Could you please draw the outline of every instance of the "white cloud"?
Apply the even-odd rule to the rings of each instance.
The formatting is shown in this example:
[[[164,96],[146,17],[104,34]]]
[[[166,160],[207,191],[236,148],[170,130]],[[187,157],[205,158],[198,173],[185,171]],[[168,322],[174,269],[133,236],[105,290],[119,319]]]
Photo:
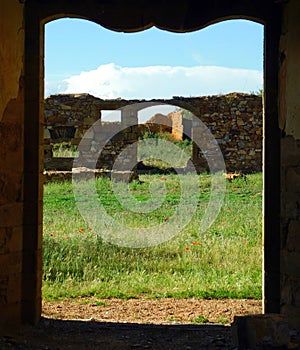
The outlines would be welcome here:
[[[62,81],[58,82],[46,82],[46,95],[53,93],[89,93],[97,97],[105,99],[109,99],[121,97],[127,99],[134,99],[170,98],[173,96],[197,96],[217,94],[223,94],[231,92],[245,92],[256,91],[262,88],[263,76],[262,72],[254,70],[238,69],[214,66],[200,66],[190,67],[174,66],[123,67],[110,63],[111,64],[100,65],[97,69],[80,73]]]

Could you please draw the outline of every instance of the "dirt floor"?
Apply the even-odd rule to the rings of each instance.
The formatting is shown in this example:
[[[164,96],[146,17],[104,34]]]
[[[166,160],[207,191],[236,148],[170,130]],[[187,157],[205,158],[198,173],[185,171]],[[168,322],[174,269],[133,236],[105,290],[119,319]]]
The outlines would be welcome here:
[[[0,338],[0,349],[39,350],[91,349],[108,350],[148,349],[159,350],[171,350],[232,349],[232,336],[231,327],[227,327],[233,320],[234,315],[241,315],[261,313],[261,301],[255,300],[212,300],[190,299],[135,299],[123,300],[113,299],[79,298],[74,300],[55,302],[43,302],[43,318],[36,327],[27,327],[16,333]],[[206,323],[202,324],[195,323],[195,319]]]
[[[234,315],[241,315],[262,313],[261,300],[242,299],[238,300],[230,299],[219,300],[187,299],[176,299],[172,298],[160,299],[131,299],[127,300],[113,299],[79,298],[79,299],[57,302],[43,302],[43,317],[66,320],[75,319],[102,322],[136,323],[157,324],[188,324],[195,323],[195,319],[199,318],[203,319],[205,323],[219,323],[228,325],[233,322]]]

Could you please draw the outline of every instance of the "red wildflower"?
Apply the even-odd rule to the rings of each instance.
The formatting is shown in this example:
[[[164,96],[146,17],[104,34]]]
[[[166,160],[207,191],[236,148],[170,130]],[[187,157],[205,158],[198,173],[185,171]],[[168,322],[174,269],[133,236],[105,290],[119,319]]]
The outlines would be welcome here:
[[[82,232],[86,229],[83,228],[81,228],[77,230],[79,231],[77,232]]]
[[[185,249],[186,251],[190,251],[188,250],[191,248],[187,247]]]

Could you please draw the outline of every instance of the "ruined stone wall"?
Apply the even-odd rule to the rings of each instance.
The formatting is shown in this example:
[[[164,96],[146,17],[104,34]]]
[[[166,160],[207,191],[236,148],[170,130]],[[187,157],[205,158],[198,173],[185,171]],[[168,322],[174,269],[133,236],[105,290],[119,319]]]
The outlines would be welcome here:
[[[247,172],[262,171],[262,101],[261,96],[235,93],[230,95],[220,96],[212,96],[189,98],[178,97],[171,100],[159,100],[165,104],[172,104],[189,110],[202,120],[216,139],[222,151],[228,171],[243,171]],[[52,161],[51,143],[72,140],[73,144],[78,145],[82,137],[94,122],[101,119],[101,110],[110,109],[117,109],[140,101],[112,100],[102,100],[86,94],[78,95],[57,95],[51,96],[45,100],[45,168],[54,168],[50,165],[59,163]],[[126,128],[126,122],[123,115],[120,127],[121,132],[117,133],[114,129],[117,125],[100,123],[97,127],[93,127],[85,137],[92,140],[86,143],[85,151],[88,152],[88,147],[98,150],[104,142],[108,141],[102,152],[98,162],[98,166],[110,168],[119,152],[129,143],[134,143],[145,129],[132,126]],[[171,114],[173,118],[173,133],[178,140],[182,140],[184,133],[184,127],[182,115],[180,111]],[[204,153],[194,145],[193,160],[196,166],[201,170],[206,170],[207,166]],[[197,138],[200,131],[196,124],[192,128],[193,137]],[[145,130],[149,127],[152,132],[155,128],[149,124]],[[137,120],[137,113],[133,118]]]
[[[88,94],[72,94],[68,95],[54,95],[46,99],[44,108],[45,118],[44,140],[45,144],[44,153],[44,159],[45,169],[52,169],[71,170],[74,160],[61,158],[59,160],[52,157],[52,144],[67,141],[71,141],[73,145],[80,145],[79,152],[81,156],[81,166],[104,168],[111,169],[114,164],[116,158],[125,147],[127,145],[135,142],[138,136],[137,127],[131,126],[133,124],[137,124],[137,120],[127,126],[126,124],[130,118],[125,113],[122,117],[122,123],[113,123],[101,122],[101,110],[106,110],[117,109],[125,106],[123,100],[102,100],[94,97]],[[132,151],[133,162],[135,163],[136,151]],[[123,160],[128,163],[128,158]]]
[[[262,100],[261,96],[244,94],[233,93],[233,94],[217,96],[210,96],[199,98],[189,98],[190,111],[200,118],[203,123],[207,126],[218,143],[223,155],[225,162],[227,171],[236,171],[253,172],[262,170],[262,144],[263,122]],[[205,160],[203,157],[203,152],[195,147],[194,150],[193,160],[200,166],[205,166]],[[197,132],[201,133],[201,127],[193,125],[193,139],[201,137]]]
[[[23,193],[22,186],[23,182],[24,162],[23,154],[24,150],[23,140],[24,104],[24,85],[23,72],[24,38],[23,15],[23,5],[17,0],[2,1],[0,7],[1,11],[0,32],[0,83],[1,87],[0,100],[0,138],[1,142],[0,153],[0,277],[0,332],[7,327],[16,328],[21,321],[22,297],[22,279],[23,221]]]

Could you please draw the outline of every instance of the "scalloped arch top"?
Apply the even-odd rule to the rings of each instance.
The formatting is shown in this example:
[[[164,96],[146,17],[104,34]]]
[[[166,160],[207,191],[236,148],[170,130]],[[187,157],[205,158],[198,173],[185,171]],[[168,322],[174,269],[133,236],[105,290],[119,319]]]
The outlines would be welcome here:
[[[176,32],[185,32],[194,31],[219,21],[238,18],[252,20],[264,24],[268,22],[277,11],[280,4],[274,0],[173,0],[84,0],[26,0],[26,8],[32,17],[35,13],[43,24],[53,20],[66,17],[75,17],[90,20],[108,29],[124,32],[133,32],[140,31],[155,26],[161,29]]]

